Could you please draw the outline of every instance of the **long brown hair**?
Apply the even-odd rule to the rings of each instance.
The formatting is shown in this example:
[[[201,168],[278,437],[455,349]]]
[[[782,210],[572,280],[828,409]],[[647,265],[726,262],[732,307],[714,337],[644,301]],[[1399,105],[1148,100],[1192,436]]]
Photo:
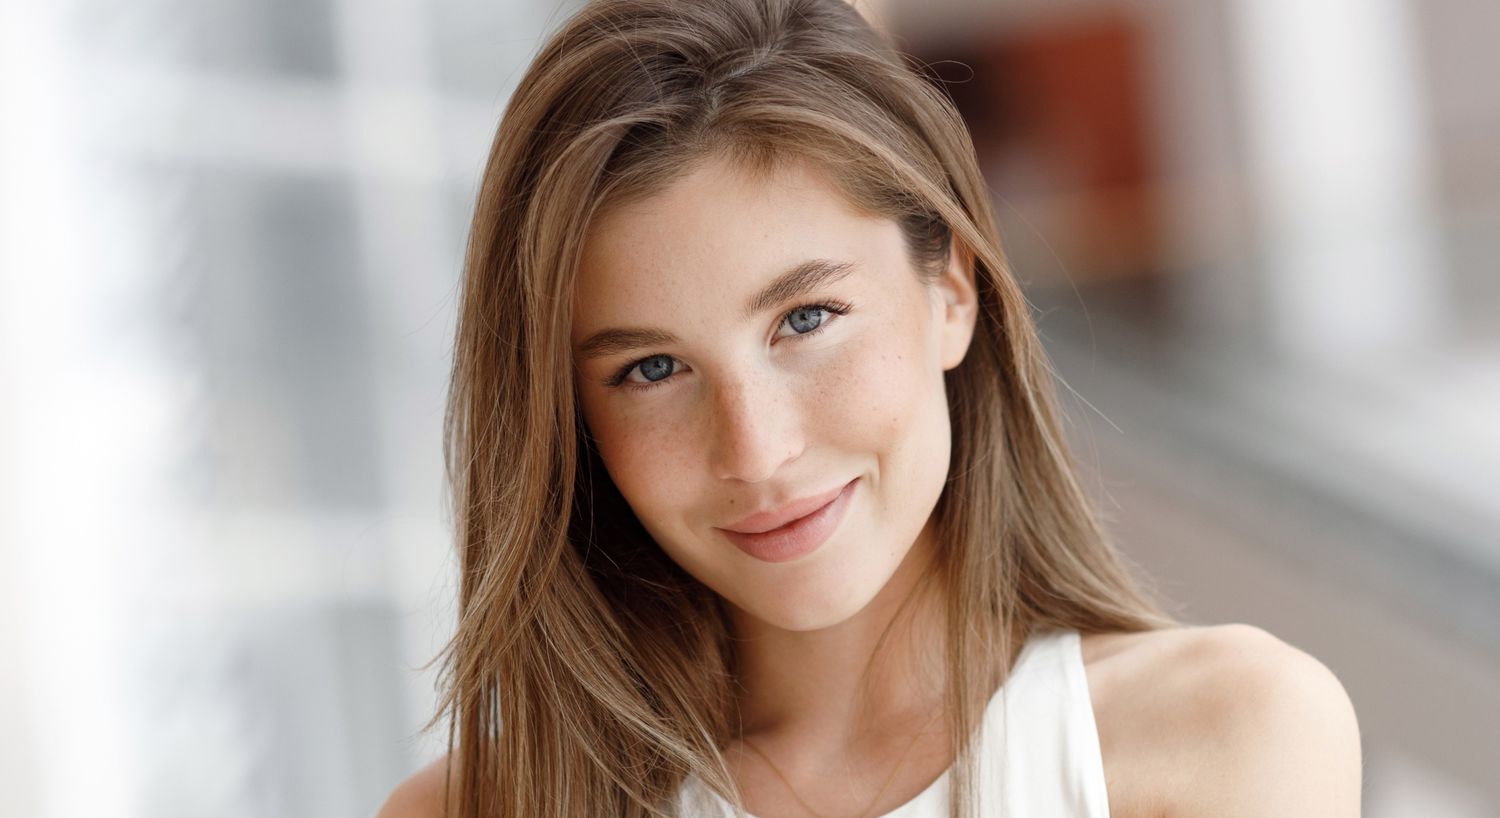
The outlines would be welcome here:
[[[916,70],[844,0],[596,0],[585,6],[544,44],[508,103],[484,171],[467,250],[445,431],[445,454],[461,569],[458,629],[443,652],[442,699],[429,727],[449,717],[449,816],[636,816],[673,814],[674,793],[689,772],[739,805],[722,749],[733,736],[734,658],[725,611],[716,595],[665,556],[630,510],[593,452],[575,398],[570,342],[571,295],[584,234],[598,213],[661,190],[701,159],[726,154],[762,171],[792,157],[825,167],[852,204],[900,223],[917,274],[935,276],[955,247],[973,267],[981,307],[968,355],[945,376],[953,435],[950,475],[934,513],[940,549],[932,567],[946,593],[946,693],[951,711],[953,818],[969,814],[975,771],[971,742],[987,701],[1003,682],[1023,635],[1040,625],[1091,632],[1144,630],[1177,624],[1141,587],[1108,541],[1076,477],[1054,405],[1051,374],[1025,301],[1002,256],[989,198],[966,127],[945,94]]]

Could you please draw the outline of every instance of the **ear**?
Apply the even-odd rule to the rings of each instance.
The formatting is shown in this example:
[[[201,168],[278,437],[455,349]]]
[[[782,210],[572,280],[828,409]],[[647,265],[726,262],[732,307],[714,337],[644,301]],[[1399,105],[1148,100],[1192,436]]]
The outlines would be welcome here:
[[[961,363],[972,340],[978,309],[974,256],[956,236],[952,240],[948,263],[941,277],[932,284],[940,298],[939,313],[940,354],[943,370],[949,370]]]

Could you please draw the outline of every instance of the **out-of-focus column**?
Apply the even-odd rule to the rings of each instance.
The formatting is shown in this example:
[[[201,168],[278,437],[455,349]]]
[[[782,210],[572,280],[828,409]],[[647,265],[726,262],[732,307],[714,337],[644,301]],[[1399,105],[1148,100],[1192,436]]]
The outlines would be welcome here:
[[[76,78],[61,4],[0,4],[0,314],[0,814],[42,818],[131,816],[133,755],[119,693],[123,657],[119,650],[120,578],[132,565],[127,531],[144,497],[129,480],[147,466],[137,444],[147,406],[125,366],[131,342],[117,337],[112,298],[121,282],[98,273],[98,261],[115,247],[91,200],[91,169],[77,138],[76,121],[88,90]]]
[[[1443,264],[1436,242],[1429,144],[1423,130],[1422,101],[1407,6],[1403,0],[1238,0],[1232,4],[1231,31],[1236,47],[1256,255],[1252,265],[1258,280],[1261,337],[1274,352],[1299,360],[1344,366],[1425,346],[1441,331]]]

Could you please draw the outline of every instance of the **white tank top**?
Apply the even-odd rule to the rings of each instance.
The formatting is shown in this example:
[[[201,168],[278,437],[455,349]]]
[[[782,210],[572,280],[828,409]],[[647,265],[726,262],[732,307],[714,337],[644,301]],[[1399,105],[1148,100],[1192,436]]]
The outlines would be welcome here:
[[[1080,635],[1076,630],[1053,630],[1032,635],[1019,655],[1008,679],[987,705],[978,750],[979,788],[978,814],[987,818],[1107,818],[1109,814],[1101,751],[1082,659]],[[734,815],[731,805],[690,774],[678,792],[678,814],[684,818],[729,818]],[[948,815],[948,770],[917,796],[878,818],[943,818]]]

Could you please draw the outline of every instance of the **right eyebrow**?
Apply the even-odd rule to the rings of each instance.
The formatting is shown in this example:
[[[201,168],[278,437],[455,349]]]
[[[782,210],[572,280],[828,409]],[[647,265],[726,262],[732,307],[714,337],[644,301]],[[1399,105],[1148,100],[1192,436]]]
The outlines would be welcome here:
[[[822,259],[810,259],[795,265],[753,295],[742,309],[742,317],[748,319],[777,305],[843,278],[852,273],[856,266],[851,262]],[[578,356],[581,361],[624,353],[639,348],[668,345],[678,342],[677,337],[668,331],[656,328],[610,328],[595,333],[579,346]]]

